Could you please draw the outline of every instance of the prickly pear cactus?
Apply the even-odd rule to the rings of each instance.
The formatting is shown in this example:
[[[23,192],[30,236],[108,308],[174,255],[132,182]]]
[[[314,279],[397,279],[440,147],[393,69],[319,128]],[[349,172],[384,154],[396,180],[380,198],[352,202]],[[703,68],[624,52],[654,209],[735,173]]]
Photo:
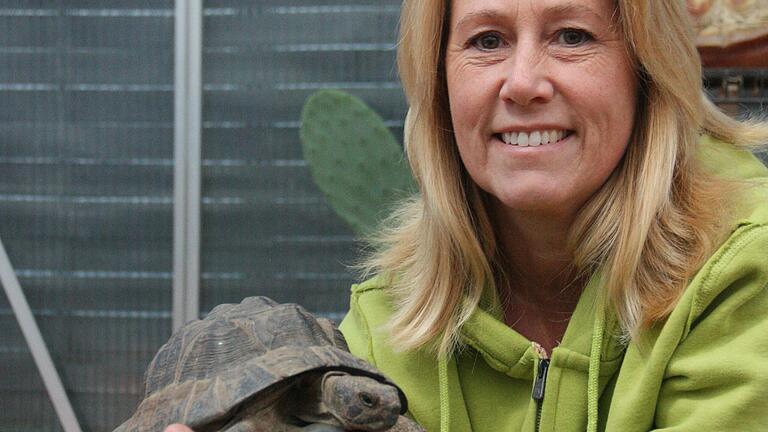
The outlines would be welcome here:
[[[338,215],[346,221],[357,235],[364,235],[372,232],[386,215],[396,201],[413,193],[416,189],[401,147],[381,118],[361,100],[344,92],[332,90],[323,90],[310,97],[304,105],[300,134],[304,154],[316,183]]]

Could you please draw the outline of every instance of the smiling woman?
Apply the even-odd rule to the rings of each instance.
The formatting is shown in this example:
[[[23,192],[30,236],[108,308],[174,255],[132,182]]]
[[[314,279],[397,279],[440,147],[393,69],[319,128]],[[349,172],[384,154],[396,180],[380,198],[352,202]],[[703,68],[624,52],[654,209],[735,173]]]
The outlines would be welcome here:
[[[490,198],[489,207],[493,219],[511,220],[513,224],[493,223],[514,228],[514,232],[506,230],[500,239],[509,253],[523,259],[530,255],[525,252],[540,246],[559,249],[559,245],[539,245],[543,228],[560,231],[549,237],[557,243],[565,237],[577,213],[614,170],[625,151],[633,128],[638,83],[625,44],[615,23],[610,2],[594,0],[568,6],[524,1],[512,10],[506,2],[454,2],[445,57],[445,69],[453,129],[461,160],[470,177]],[[551,347],[554,341],[546,341],[544,345]]]
[[[407,155],[421,193],[403,204],[373,242],[374,252],[363,265],[371,279],[353,288],[350,311],[341,326],[353,353],[374,364],[401,386],[409,398],[409,414],[430,431],[546,431],[759,430],[768,422],[768,317],[768,208],[766,204],[768,171],[748,150],[768,141],[768,124],[731,120],[708,101],[701,87],[701,68],[683,0],[405,0],[401,19],[400,74],[410,106],[405,136]]]

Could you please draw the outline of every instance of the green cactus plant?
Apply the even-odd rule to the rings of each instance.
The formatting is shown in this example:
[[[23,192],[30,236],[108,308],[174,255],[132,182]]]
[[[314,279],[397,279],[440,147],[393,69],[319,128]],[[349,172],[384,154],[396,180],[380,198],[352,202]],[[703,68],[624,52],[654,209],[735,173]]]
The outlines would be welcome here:
[[[415,192],[416,188],[401,146],[383,122],[382,118],[361,100],[349,94],[334,90],[322,90],[311,96],[303,107],[300,135],[305,159],[308,163],[315,182],[334,210],[352,229],[360,237],[372,232],[389,212],[395,202]]]

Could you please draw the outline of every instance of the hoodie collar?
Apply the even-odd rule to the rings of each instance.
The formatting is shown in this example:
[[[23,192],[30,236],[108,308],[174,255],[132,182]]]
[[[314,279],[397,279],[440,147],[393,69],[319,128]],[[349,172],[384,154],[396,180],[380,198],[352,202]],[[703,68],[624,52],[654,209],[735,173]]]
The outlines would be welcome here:
[[[496,294],[489,289],[484,292],[480,305],[461,329],[461,340],[479,353],[492,368],[516,378],[530,379],[532,367],[537,356],[532,347],[532,342],[508,326],[503,321],[500,303]],[[550,356],[559,351],[570,351],[572,357],[581,358],[585,361],[590,357],[597,343],[600,349],[600,361],[611,362],[622,355],[624,348],[620,342],[620,332],[614,315],[604,305],[599,295],[600,275],[596,273],[591,276],[580,297],[560,345],[554,349]],[[602,336],[595,334],[595,324],[604,312]],[[593,341],[593,337],[598,337],[600,341]]]
[[[620,342],[618,325],[614,315],[600,296],[600,274],[595,272],[590,279],[580,297],[560,346],[556,347],[551,355],[563,359],[562,366],[583,370],[588,373],[588,385],[584,395],[587,401],[588,432],[596,432],[598,423],[598,402],[602,387],[600,377],[613,374],[619,367],[624,348]],[[491,367],[512,377],[527,380],[532,379],[531,373],[539,356],[531,342],[503,322],[498,296],[488,288],[481,299],[481,303],[461,329],[461,340],[478,352]],[[463,428],[468,427],[468,419],[465,411],[451,407],[452,399],[460,399],[460,390],[458,382],[456,363],[449,358],[439,357],[438,362],[441,432],[449,432],[452,425],[458,421]],[[453,418],[451,412],[459,415]]]

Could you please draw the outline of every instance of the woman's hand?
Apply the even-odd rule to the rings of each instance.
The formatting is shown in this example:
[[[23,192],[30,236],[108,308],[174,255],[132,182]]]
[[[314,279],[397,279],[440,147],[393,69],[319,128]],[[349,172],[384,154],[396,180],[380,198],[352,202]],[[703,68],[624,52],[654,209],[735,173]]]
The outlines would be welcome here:
[[[192,429],[191,429],[184,425],[178,424],[172,424],[165,428],[163,432],[193,432]]]
[[[325,425],[317,424],[306,426],[303,430],[307,432],[344,432],[343,429],[338,428],[334,426]],[[188,427],[184,425],[180,424],[173,424],[166,427],[163,432],[195,432]]]
[[[317,424],[306,426],[303,430],[307,432],[343,432],[343,430],[339,428],[333,426]],[[166,427],[163,432],[195,432],[186,426],[181,424],[173,424]]]

